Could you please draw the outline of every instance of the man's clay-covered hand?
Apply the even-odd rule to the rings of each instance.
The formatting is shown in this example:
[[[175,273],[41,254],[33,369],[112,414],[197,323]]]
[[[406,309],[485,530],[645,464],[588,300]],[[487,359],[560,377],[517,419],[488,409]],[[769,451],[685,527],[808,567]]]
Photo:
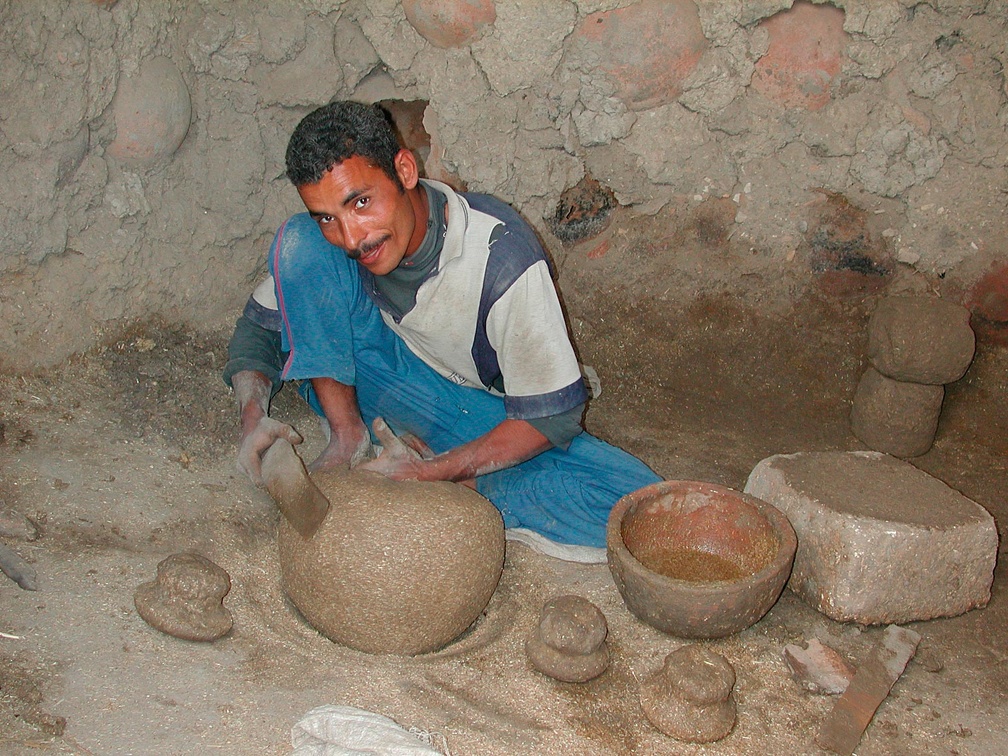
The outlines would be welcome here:
[[[243,431],[239,444],[237,463],[238,469],[249,477],[254,484],[260,487],[264,485],[261,474],[261,462],[262,456],[273,443],[282,437],[294,446],[302,442],[302,436],[291,426],[264,415],[259,420],[247,433]]]
[[[232,386],[239,405],[241,424],[237,468],[249,477],[254,484],[260,487],[264,486],[261,474],[261,459],[266,450],[279,438],[283,438],[294,445],[301,443],[303,439],[291,426],[268,417],[268,410],[271,392],[271,382],[267,376],[259,372],[250,370],[236,373],[232,378]]]
[[[382,447],[382,452],[377,458],[360,465],[360,469],[374,471],[396,480],[420,480],[424,460],[434,456],[428,446],[411,434],[398,438],[381,417],[375,419],[372,425],[375,435]]]
[[[366,429],[354,446],[354,441],[350,439],[351,434],[333,434],[329,443],[316,459],[307,466],[308,471],[312,472],[339,467],[355,467],[374,458],[374,453],[370,437],[367,433]]]

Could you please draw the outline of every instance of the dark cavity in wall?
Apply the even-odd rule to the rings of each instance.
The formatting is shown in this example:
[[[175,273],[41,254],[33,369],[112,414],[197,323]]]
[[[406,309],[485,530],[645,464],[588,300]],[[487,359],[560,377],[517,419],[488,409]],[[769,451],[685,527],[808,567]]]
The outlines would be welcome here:
[[[547,219],[550,229],[559,240],[566,244],[579,242],[596,236],[602,232],[609,223],[611,212],[617,203],[612,191],[587,174],[578,184],[564,192],[559,199],[554,215]]]
[[[842,296],[879,290],[886,285],[893,271],[894,265],[885,244],[869,227],[869,214],[849,201],[843,194],[819,188],[817,201],[811,203],[804,237],[810,270],[816,275],[820,288],[827,293]]]
[[[410,100],[386,99],[376,103],[387,111],[391,117],[401,145],[413,152],[419,163],[422,175],[426,175],[426,164],[430,156],[431,143],[430,136],[426,131],[423,124],[423,117],[428,104],[427,100]]]

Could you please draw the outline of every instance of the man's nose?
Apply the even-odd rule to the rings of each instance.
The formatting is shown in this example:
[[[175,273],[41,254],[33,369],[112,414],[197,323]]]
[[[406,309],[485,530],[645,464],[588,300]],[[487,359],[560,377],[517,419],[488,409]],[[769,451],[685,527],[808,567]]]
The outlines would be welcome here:
[[[349,252],[357,250],[366,238],[367,232],[363,225],[352,219],[347,219],[341,222],[341,232],[344,249]]]

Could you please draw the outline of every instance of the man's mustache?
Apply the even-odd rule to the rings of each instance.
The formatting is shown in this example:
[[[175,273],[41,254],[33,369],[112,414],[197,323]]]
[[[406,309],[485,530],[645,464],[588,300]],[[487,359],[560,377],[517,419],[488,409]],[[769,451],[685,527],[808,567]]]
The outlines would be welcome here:
[[[355,260],[370,253],[387,241],[391,236],[387,234],[373,242],[365,242],[355,249],[347,251],[347,255],[350,259]]]

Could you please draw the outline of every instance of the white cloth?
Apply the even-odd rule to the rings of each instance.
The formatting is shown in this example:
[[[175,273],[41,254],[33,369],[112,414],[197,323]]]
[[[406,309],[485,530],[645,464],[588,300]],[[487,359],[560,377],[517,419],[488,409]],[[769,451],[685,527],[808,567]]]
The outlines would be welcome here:
[[[437,750],[416,735],[404,729],[393,720],[380,714],[353,707],[329,705],[323,705],[309,711],[291,730],[292,756],[443,756],[442,751]]]
[[[580,545],[564,544],[549,539],[537,532],[524,528],[506,528],[505,533],[506,539],[524,544],[533,550],[550,557],[564,561],[588,564],[598,564],[607,562],[607,548]]]

